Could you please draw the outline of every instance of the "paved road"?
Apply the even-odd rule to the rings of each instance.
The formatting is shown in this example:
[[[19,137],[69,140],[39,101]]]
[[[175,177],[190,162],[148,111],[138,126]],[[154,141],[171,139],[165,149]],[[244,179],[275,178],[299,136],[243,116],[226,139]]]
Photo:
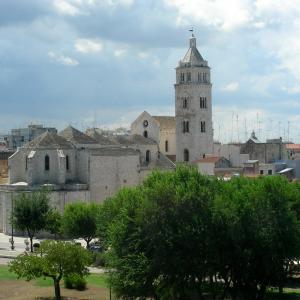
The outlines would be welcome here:
[[[6,265],[12,260],[10,258],[6,258],[0,257],[0,265]]]
[[[8,236],[2,233],[0,233],[0,265],[7,265],[10,260],[17,256],[25,251],[25,246],[24,241],[26,237],[14,237],[15,244],[15,250],[11,250],[11,245],[9,241],[10,236]],[[105,271],[106,270],[100,268],[90,267],[89,269],[91,273],[104,273]],[[34,242],[40,242],[40,240],[34,238]],[[85,246],[85,244],[81,239],[77,241],[82,242],[83,246]]]

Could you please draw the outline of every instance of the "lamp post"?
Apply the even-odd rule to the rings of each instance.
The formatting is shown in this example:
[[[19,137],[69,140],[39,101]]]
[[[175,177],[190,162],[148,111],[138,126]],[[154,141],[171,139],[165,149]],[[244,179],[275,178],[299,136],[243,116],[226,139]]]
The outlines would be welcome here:
[[[11,250],[14,250],[15,249],[14,242],[14,224],[13,220],[14,208],[14,197],[12,193],[11,206],[11,237],[9,241],[11,244]]]

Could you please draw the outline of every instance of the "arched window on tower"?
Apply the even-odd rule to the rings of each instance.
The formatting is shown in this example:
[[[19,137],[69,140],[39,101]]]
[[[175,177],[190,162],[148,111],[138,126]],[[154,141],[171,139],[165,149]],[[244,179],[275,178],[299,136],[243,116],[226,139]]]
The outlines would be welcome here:
[[[147,150],[146,153],[146,163],[148,164],[150,161],[150,150]]]
[[[186,109],[188,108],[188,100],[185,96],[185,98],[183,98],[182,105],[183,108]]]
[[[45,158],[45,171],[49,171],[50,169],[50,159],[48,155],[46,155]]]
[[[148,134],[147,130],[145,130],[143,135],[144,135],[145,138],[148,138]]]
[[[184,161],[187,162],[189,161],[189,150],[188,149],[184,149]]]
[[[66,170],[68,171],[70,168],[69,156],[67,154],[66,156]]]
[[[189,121],[183,121],[183,133],[188,133],[189,131]]]
[[[168,140],[166,140],[165,143],[165,152],[168,152]]]

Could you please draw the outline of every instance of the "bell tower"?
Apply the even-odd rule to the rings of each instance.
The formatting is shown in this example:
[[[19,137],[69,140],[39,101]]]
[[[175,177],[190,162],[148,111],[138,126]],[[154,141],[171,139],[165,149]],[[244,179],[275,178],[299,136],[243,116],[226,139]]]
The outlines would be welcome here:
[[[203,59],[196,46],[196,39],[193,33],[189,41],[189,48],[183,59],[179,61],[176,71],[175,96],[176,135],[176,162],[191,162],[201,158],[206,154],[213,154],[213,139],[212,116],[212,99],[211,95],[212,85],[210,79],[210,68],[207,62]]]

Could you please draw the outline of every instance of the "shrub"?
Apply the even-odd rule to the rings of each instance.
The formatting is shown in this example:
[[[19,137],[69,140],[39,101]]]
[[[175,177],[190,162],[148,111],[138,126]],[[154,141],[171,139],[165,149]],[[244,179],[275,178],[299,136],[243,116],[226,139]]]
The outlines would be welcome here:
[[[65,288],[70,289],[76,289],[81,291],[86,289],[86,286],[87,282],[85,278],[76,274],[73,274],[66,277],[64,277],[64,284]]]

